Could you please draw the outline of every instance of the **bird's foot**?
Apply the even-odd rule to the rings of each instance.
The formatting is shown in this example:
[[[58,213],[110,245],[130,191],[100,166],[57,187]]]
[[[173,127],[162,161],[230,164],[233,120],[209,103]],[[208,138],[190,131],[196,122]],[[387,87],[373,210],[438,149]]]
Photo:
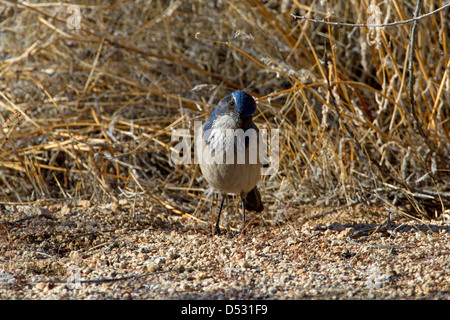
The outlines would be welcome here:
[[[215,226],[213,233],[213,235],[220,235],[221,233],[219,226]]]

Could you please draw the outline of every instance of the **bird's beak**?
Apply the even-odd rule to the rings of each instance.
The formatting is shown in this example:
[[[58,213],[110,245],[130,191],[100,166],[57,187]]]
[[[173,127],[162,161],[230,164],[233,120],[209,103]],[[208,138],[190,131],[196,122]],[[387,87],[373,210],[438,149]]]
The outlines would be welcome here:
[[[238,117],[237,121],[236,122],[236,126],[240,128],[247,128],[250,124],[252,121],[253,117],[250,115],[251,116],[242,117]]]

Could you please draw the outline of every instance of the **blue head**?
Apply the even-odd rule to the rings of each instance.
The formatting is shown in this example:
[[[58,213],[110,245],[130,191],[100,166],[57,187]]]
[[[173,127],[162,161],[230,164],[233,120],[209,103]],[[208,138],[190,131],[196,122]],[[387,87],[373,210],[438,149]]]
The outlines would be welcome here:
[[[222,99],[212,113],[208,121],[205,126],[204,130],[211,129],[214,121],[218,118],[224,115],[228,115],[232,117],[234,121],[234,125],[237,126],[245,119],[250,118],[256,110],[256,104],[252,96],[245,92],[241,90],[237,90]]]
[[[245,92],[240,90],[238,90],[231,93],[231,95],[235,102],[235,107],[237,112],[241,118],[245,118],[251,116],[256,110],[256,104],[252,96]]]

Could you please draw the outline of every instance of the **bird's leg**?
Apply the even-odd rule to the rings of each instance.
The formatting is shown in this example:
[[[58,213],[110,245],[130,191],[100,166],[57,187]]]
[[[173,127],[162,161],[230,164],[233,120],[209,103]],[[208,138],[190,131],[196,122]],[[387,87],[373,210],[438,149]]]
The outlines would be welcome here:
[[[242,200],[242,220],[241,233],[245,234],[245,205],[246,200],[244,197]]]
[[[215,225],[214,230],[214,235],[219,235],[220,233],[220,229],[219,225],[220,217],[223,205],[225,199],[225,195],[223,195],[219,208],[219,210]]]

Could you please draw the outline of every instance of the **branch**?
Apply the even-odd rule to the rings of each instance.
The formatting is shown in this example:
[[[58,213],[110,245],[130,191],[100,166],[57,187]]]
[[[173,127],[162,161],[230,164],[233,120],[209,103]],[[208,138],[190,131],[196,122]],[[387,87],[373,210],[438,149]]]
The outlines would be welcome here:
[[[417,24],[417,20],[415,20],[411,27],[410,37],[409,60],[408,72],[409,74],[408,86],[411,112],[413,118],[414,128],[417,133],[423,138],[430,151],[434,149],[432,144],[425,133],[417,116],[416,109],[414,93],[414,86],[415,78],[413,65],[414,67],[415,49],[415,32]],[[419,16],[421,3],[421,0],[418,0],[415,8],[414,17]]]
[[[407,20],[394,22],[385,24],[357,24],[337,22],[330,22],[328,21],[309,18],[302,16],[292,14],[290,15],[296,19],[301,19],[306,20],[311,22],[320,23],[327,25],[337,26],[360,27],[374,28],[381,27],[388,27],[400,25],[407,24],[421,20],[435,14],[436,13],[446,9],[446,8],[450,7],[450,3],[449,3],[429,13],[425,14],[421,16],[415,17]]]
[[[413,91],[413,88],[415,80],[413,69],[414,60],[415,54],[414,56],[415,46],[415,31],[417,23],[416,20],[411,27],[410,38],[409,62],[408,73],[409,71],[409,78],[408,85],[409,95],[411,107],[411,112],[413,116],[414,120],[414,125],[417,132],[418,130],[418,123],[417,116],[415,110],[415,99]],[[418,16],[420,11],[420,6],[421,0],[418,0],[415,10],[414,17]]]

